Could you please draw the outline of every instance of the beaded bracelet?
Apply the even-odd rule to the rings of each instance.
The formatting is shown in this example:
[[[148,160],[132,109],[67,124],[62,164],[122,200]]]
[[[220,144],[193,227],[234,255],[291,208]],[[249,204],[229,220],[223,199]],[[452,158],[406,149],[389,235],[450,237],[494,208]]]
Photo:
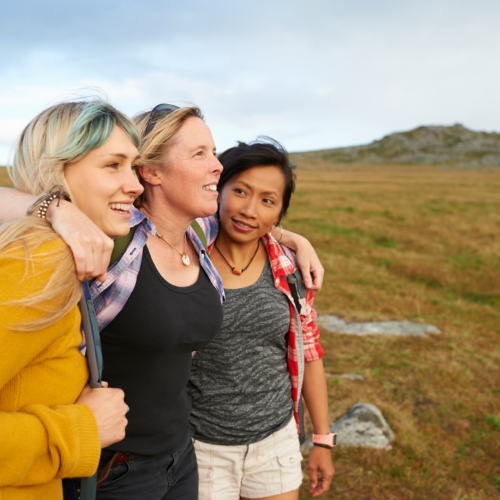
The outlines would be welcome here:
[[[65,192],[63,186],[57,185],[50,190],[48,194],[44,194],[37,198],[28,209],[26,214],[30,216],[38,205],[37,216],[42,219],[46,219],[46,215],[49,205],[56,199],[58,199],[58,203],[57,206],[59,206],[60,200],[64,199],[68,201],[72,201],[69,195],[66,191]]]

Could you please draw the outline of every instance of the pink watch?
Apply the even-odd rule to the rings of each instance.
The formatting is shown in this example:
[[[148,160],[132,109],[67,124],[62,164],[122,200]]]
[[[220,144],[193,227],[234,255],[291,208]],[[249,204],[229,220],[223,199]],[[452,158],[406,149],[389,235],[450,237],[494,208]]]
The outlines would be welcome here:
[[[331,449],[337,445],[337,433],[328,433],[330,434],[322,435],[312,434],[312,441],[315,446],[323,447],[324,448]]]

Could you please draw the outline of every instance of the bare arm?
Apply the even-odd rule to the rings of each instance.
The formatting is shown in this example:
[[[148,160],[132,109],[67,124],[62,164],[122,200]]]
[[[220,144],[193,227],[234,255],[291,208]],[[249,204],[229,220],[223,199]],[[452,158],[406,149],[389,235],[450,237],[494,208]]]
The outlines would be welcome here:
[[[326,379],[322,359],[305,363],[304,379],[302,391],[313,426],[315,434],[329,434],[328,397]],[[331,450],[320,447],[314,446],[309,457],[310,481],[310,488],[309,492],[315,497],[320,495],[329,489],[335,471],[333,466]],[[321,470],[321,477],[317,476]]]
[[[324,274],[324,269],[312,245],[305,237],[283,229],[283,234],[281,238],[281,229],[275,228],[270,232],[274,238],[291,249],[296,252],[297,264],[302,274],[305,287],[314,291],[320,291],[323,282]]]
[[[2,187],[0,187],[0,198],[2,202],[0,205],[0,221],[2,222],[8,219],[18,217],[24,216],[28,208],[36,198],[35,196],[17,191],[18,190]]]
[[[60,235],[73,253],[77,275],[81,281],[87,281],[95,277],[104,282],[114,245],[113,240],[108,237],[84,214],[72,203],[61,200],[58,207],[58,202],[51,203],[47,212],[46,218],[56,233]],[[21,217],[25,215],[28,208],[37,197],[8,188],[0,188],[0,197],[2,201],[0,205],[0,221],[15,217]]]

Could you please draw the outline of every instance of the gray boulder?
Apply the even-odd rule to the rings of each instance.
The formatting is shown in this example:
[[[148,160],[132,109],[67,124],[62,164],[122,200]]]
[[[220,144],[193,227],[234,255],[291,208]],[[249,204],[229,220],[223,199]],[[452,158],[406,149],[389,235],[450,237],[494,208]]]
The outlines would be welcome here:
[[[395,439],[394,434],[384,418],[381,412],[376,406],[366,403],[357,403],[345,414],[330,426],[330,431],[337,434],[337,444],[349,447],[355,446],[376,448],[387,450],[391,448],[391,444]],[[302,452],[310,451],[313,447],[312,441],[308,440],[301,447]]]
[[[335,377],[346,378],[353,380],[358,380],[363,381],[364,379],[365,378],[361,375],[357,374],[337,374],[325,373],[326,377],[333,378]]]
[[[338,333],[364,336],[365,335],[391,335],[424,337],[426,333],[441,334],[440,330],[434,326],[429,324],[414,323],[406,321],[363,322],[358,322],[348,323],[336,316],[332,315],[317,316],[316,323],[329,331]]]

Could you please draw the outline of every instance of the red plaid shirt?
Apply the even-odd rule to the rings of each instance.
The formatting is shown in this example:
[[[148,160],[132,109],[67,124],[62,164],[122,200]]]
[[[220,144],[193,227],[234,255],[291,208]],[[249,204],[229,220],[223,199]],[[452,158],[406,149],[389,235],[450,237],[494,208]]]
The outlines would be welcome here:
[[[298,313],[286,279],[287,275],[292,274],[295,270],[295,266],[286,255],[279,244],[270,234],[266,234],[261,240],[267,251],[269,258],[276,288],[286,295],[289,300],[291,318],[288,339],[288,364],[292,385],[292,396],[294,403],[294,416],[299,430],[298,404],[303,380],[303,363],[299,362],[300,356],[306,362],[317,360],[323,357],[324,351],[319,342],[319,331],[315,323],[316,313],[312,306],[314,301],[313,292],[308,290],[305,299],[301,299],[301,312],[298,319]],[[297,342],[297,325],[300,330],[298,334],[302,333],[302,342]],[[213,247],[213,242],[210,237],[208,250],[210,254]]]

